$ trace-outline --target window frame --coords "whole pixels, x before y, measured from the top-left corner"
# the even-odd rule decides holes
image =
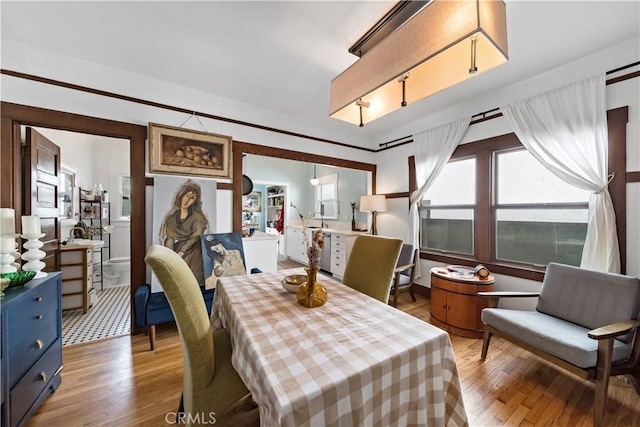
[[[118,206],[118,216],[119,220],[127,221],[131,219],[131,212],[127,215],[123,214],[125,199],[129,199],[129,209],[131,210],[131,201],[132,197],[131,186],[131,177],[128,175],[120,175],[119,178]],[[127,195],[124,190],[125,186],[125,180],[129,180],[129,194]]]
[[[460,252],[424,247],[420,248],[429,251],[433,251],[439,253],[444,253],[456,255],[463,257],[475,256],[475,231],[476,227],[475,220],[477,201],[476,199],[476,204],[471,204],[467,203],[463,204],[431,205],[425,205],[419,204],[419,210],[422,215],[422,210],[426,211],[445,210],[471,210],[473,214],[472,215],[474,219],[472,224],[474,236],[472,239],[472,253],[468,254]],[[456,156],[454,159],[453,155],[448,162],[462,161],[470,159],[473,159],[477,161],[474,156]],[[422,237],[422,230],[420,230],[420,234]],[[476,176],[477,174],[477,165],[476,167]],[[423,223],[421,219],[419,223]],[[476,198],[477,196],[477,190],[476,193]],[[477,189],[477,182],[476,187]]]
[[[498,177],[497,179],[499,165],[497,161],[497,156],[502,153],[506,153],[514,151],[527,150],[521,143],[519,147],[515,147],[503,149],[495,149],[492,151],[491,166],[493,176],[491,200],[491,219],[493,228],[491,254],[492,262],[512,264],[520,266],[546,269],[546,265],[508,260],[498,258],[498,245],[497,232],[496,228],[498,223],[497,219],[498,209],[522,210],[526,209],[543,210],[574,209],[588,209],[588,202],[558,202],[550,203],[546,202],[534,203],[506,203],[502,204],[497,202],[498,196]]]
[[[315,186],[314,193],[314,212],[312,213],[312,217],[317,219],[321,218],[328,219],[339,219],[338,186],[338,173],[318,177],[319,183]],[[323,185],[328,185],[333,186],[334,198],[330,199],[321,199],[321,190]],[[334,214],[328,215],[322,215],[321,213],[326,205],[330,205],[333,209]]]
[[[481,263],[495,273],[533,280],[542,281],[546,266],[495,260],[495,210],[492,196],[495,192],[492,164],[493,160],[493,152],[524,147],[514,133],[502,135],[459,145],[452,155],[450,160],[476,156],[476,203],[474,215],[474,256],[448,253],[421,247],[420,258],[447,264],[458,264],[472,266]],[[628,106],[607,111],[609,145],[608,143],[608,172],[616,175],[609,185],[609,190],[615,210],[618,239],[620,253],[621,273],[625,274],[626,268],[626,126],[628,120]],[[409,195],[418,188],[415,170],[415,156],[409,156]]]

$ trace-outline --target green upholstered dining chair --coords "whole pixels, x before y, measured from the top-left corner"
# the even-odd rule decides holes
[[[387,304],[395,268],[403,243],[402,239],[389,238],[380,236],[360,235],[355,240],[348,259],[343,278],[343,283],[348,286],[383,302]]]
[[[145,260],[159,280],[168,300],[176,322],[182,346],[184,362],[183,397],[183,411],[186,415],[185,419],[189,425],[198,425],[212,422],[210,416],[215,417],[217,425],[233,425],[225,416],[236,410],[236,415],[242,411],[237,411],[237,403],[244,400],[251,408],[246,411],[254,411],[257,420],[259,417],[257,408],[251,405],[249,391],[231,364],[231,345],[230,338],[226,330],[222,329],[212,332],[210,320],[200,288],[194,275],[184,260],[173,251],[163,246],[155,245],[149,248]]]

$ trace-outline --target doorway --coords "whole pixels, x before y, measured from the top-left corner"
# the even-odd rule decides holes
[[[146,245],[145,219],[146,215],[145,198],[145,152],[147,127],[143,126],[75,114],[3,102],[0,105],[2,137],[0,147],[0,154],[3,188],[0,198],[0,205],[4,207],[14,207],[17,216],[28,214],[24,208],[22,196],[22,171],[20,127],[24,125],[124,139],[129,140],[129,148],[131,187],[130,251],[131,255],[131,285],[128,297],[130,305],[136,289],[145,283],[145,270],[144,257]],[[134,324],[133,318],[130,324]]]
[[[89,306],[87,311],[78,308],[73,279],[77,272],[63,262],[60,269],[63,273],[62,282],[62,346],[122,335],[130,334],[130,308],[129,299],[131,283],[130,270],[130,220],[122,216],[122,200],[124,195],[121,176],[130,174],[129,140],[46,128],[32,128],[60,147],[61,170],[73,171],[73,186],[65,190],[65,198],[69,200],[59,218],[59,234],[61,260],[72,255],[74,249],[66,246],[71,230],[78,226],[92,232],[88,239],[100,243],[91,250],[87,259],[92,275],[88,286]],[[98,187],[108,196],[98,201],[92,197],[92,201],[85,201],[85,196]]]

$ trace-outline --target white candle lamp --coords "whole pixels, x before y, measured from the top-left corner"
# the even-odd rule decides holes
[[[21,237],[28,241],[22,245],[27,251],[22,254],[21,258],[27,262],[22,267],[22,271],[35,271],[36,273],[35,278],[45,277],[47,273],[40,271],[47,265],[40,260],[47,254],[39,249],[44,245],[39,239],[45,236],[41,231],[40,219],[38,215],[33,215],[29,216],[22,216],[21,220],[22,224],[22,233]]]
[[[4,274],[5,273],[15,272],[19,269],[19,264],[15,262],[16,258],[16,254],[18,257],[19,255],[16,250],[16,237],[18,237],[18,234],[4,234],[0,236],[0,273]]]
[[[0,234],[4,236],[5,235],[9,236],[15,234],[15,210],[10,208],[0,208]]]
[[[35,278],[47,277],[47,273],[42,271],[46,264],[40,260],[47,254],[39,249],[45,244],[38,239],[45,237],[45,233],[40,233],[36,234],[24,234],[20,236],[28,241],[22,245],[28,250],[21,255],[22,260],[28,261],[22,266],[22,271],[35,271],[36,273]]]
[[[22,216],[22,236],[33,236],[41,234],[41,230],[40,219],[38,215],[33,215],[29,216]]]

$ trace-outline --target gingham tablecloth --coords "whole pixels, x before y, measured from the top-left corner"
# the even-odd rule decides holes
[[[358,292],[327,277],[319,275],[319,280],[328,290],[328,301],[324,306],[310,309],[298,304],[295,293],[286,292],[279,282],[287,274],[305,274],[301,268],[270,273],[221,278],[215,294],[211,318],[214,330],[225,326],[230,334],[233,348],[232,363],[252,394],[259,407],[262,426],[409,426],[468,426],[459,382],[456,363],[448,334],[440,329]]]

